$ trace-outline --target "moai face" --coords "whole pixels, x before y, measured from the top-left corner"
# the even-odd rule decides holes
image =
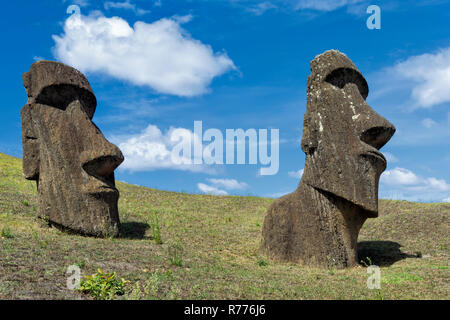
[[[118,234],[119,220],[117,204],[119,193],[115,186],[114,171],[124,160],[122,153],[116,146],[107,141],[98,128],[91,120],[96,109],[96,99],[88,82],[84,75],[75,69],[61,63],[46,61],[41,61],[33,64],[23,76],[23,82],[28,95],[28,101],[21,111],[23,135],[23,171],[25,178],[37,181],[38,188],[39,216],[46,218],[53,224],[84,234],[100,236]]]
[[[368,94],[368,86],[365,79],[352,62],[343,54],[332,49],[316,57],[311,63],[311,74],[308,78],[307,99],[307,110],[305,114],[302,147],[307,156],[304,170],[303,181],[313,187],[345,199],[363,208],[369,217],[374,217],[378,215],[378,185],[380,176],[386,167],[386,159],[378,150],[389,141],[395,131],[395,127],[388,121],[373,110],[366,102]]]

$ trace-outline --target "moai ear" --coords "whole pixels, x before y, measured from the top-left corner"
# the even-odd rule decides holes
[[[32,117],[32,105],[27,104],[23,107],[21,111],[22,127],[22,134],[23,156],[23,174],[26,179],[31,180],[38,180],[39,176],[40,156],[39,147],[39,143],[38,138],[35,132]]]
[[[309,94],[308,94],[307,109],[304,116],[303,128],[303,132],[302,136],[301,145],[302,150],[304,151],[306,155],[312,155],[317,148],[318,142],[317,132],[314,130],[315,122],[313,118],[313,112],[310,111],[311,105]],[[307,83],[308,93],[309,93],[311,89],[311,78],[312,77],[308,76]]]

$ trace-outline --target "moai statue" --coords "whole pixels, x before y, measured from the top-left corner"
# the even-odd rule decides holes
[[[96,236],[116,236],[119,232],[118,198],[120,194],[115,187],[114,170],[123,162],[124,158],[119,148],[107,141],[99,129],[92,121],[97,102],[89,83],[85,76],[77,70],[61,63],[49,61],[40,61],[31,65],[30,71],[23,74],[23,81],[28,97],[27,104],[21,109],[23,153],[23,173],[26,179],[37,181],[38,197],[38,216],[47,220],[53,225],[79,233]]]
[[[308,78],[307,89],[307,102],[301,146],[306,155],[304,172],[298,187],[294,192],[274,201],[265,218],[262,234],[263,238],[261,246],[262,251],[276,260],[287,261],[310,265],[342,268],[357,265],[357,240],[360,229],[367,218],[378,217],[378,185],[380,176],[386,167],[386,159],[378,150],[389,141],[395,131],[395,127],[371,108],[365,101],[368,95],[368,87],[367,82],[350,59],[338,51],[331,50],[315,57],[311,64],[311,74]]]

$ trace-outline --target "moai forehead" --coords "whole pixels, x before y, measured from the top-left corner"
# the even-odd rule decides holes
[[[51,61],[39,61],[31,65],[30,70],[24,73],[22,77],[24,86],[28,96],[28,104],[41,104],[63,109],[69,104],[75,100],[79,100],[84,106],[89,117],[92,119],[96,108],[97,102],[96,98],[87,79],[82,73],[75,69],[62,63]]]
[[[336,50],[330,50],[315,57],[310,64],[311,70],[311,74],[308,78],[308,90],[311,84],[319,87],[321,82],[325,81],[332,84],[337,87],[342,88],[349,82],[354,83],[357,85],[362,97],[366,99],[369,92],[368,84],[362,74],[349,58],[344,54]]]

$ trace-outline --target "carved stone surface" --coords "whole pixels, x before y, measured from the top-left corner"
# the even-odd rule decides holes
[[[311,74],[308,78],[307,91],[307,102],[301,146],[306,155],[304,172],[298,187],[294,192],[274,201],[267,213],[262,230],[263,240],[261,246],[262,251],[274,259],[312,265],[323,266],[348,267],[357,264],[357,240],[360,229],[367,218],[378,217],[378,189],[379,177],[386,167],[386,159],[378,150],[389,141],[395,131],[395,127],[371,108],[365,101],[368,95],[368,86],[365,79],[349,58],[334,49],[315,57],[311,64]]]
[[[24,73],[22,78],[28,97],[27,104],[21,109],[23,153],[23,173],[26,179],[36,180],[38,189],[38,216],[47,220],[53,225],[87,235],[102,236],[118,235],[120,224],[117,205],[119,193],[115,187],[114,170],[123,162],[124,158],[119,148],[107,141],[99,129],[92,121],[97,102],[89,83],[85,76],[77,70],[61,63],[49,61],[40,61],[33,64],[28,72]]]

